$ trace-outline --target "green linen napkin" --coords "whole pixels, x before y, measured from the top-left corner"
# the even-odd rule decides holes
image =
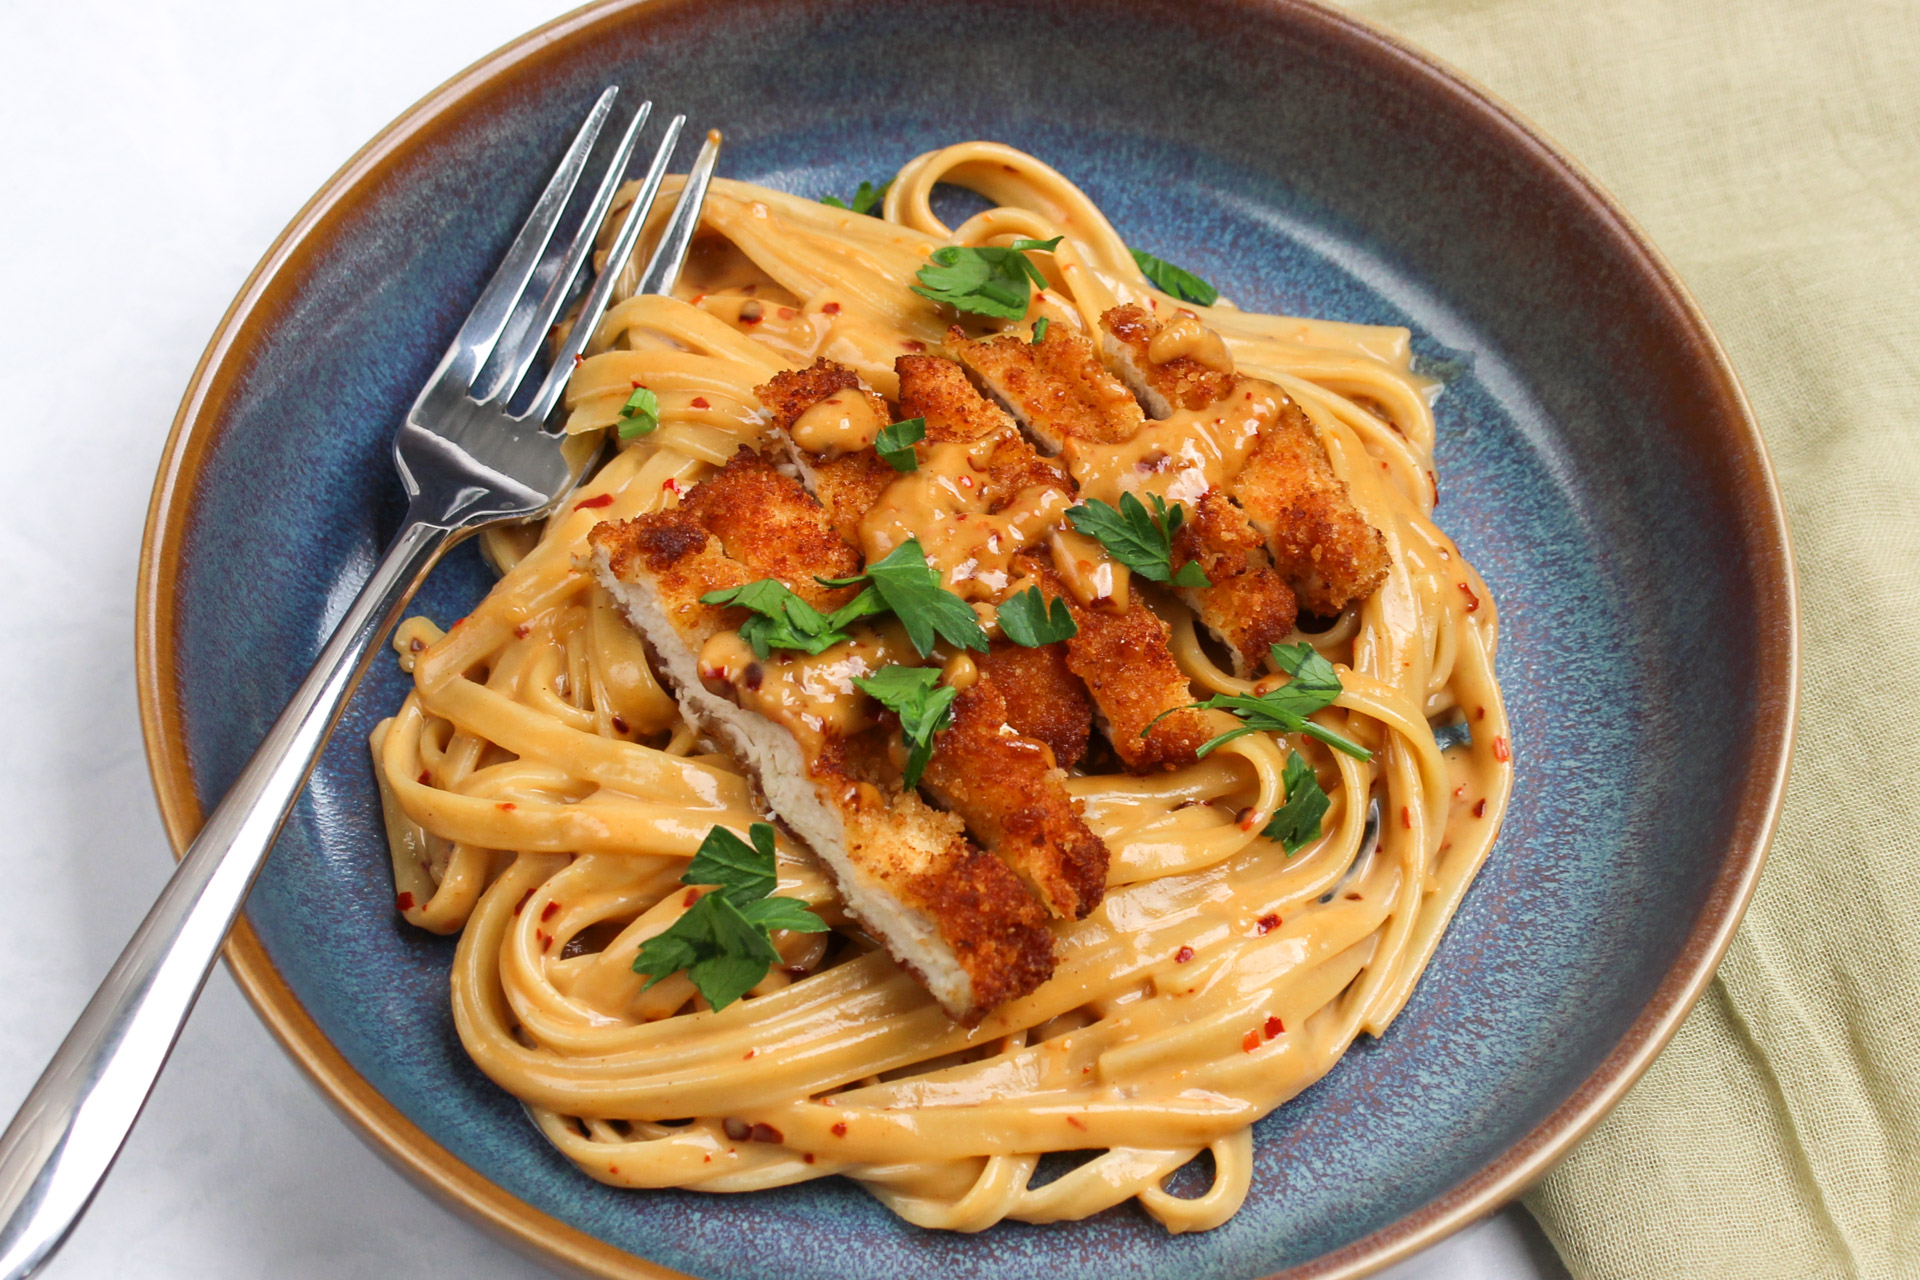
[[[1697,296],[1744,383],[1770,448],[1794,531],[1804,641],[1803,699],[1792,780],[1767,870],[1717,979],[1642,1082],[1527,1199],[1575,1277],[1920,1278],[1920,886],[1920,5],[1911,0],[1612,0],[1598,5],[1532,0],[1356,0],[1350,10],[1444,59],[1502,97],[1591,170],[1643,226]]]

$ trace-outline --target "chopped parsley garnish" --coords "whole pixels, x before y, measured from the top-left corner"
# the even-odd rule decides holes
[[[1322,788],[1312,767],[1298,751],[1290,751],[1283,773],[1285,800],[1262,831],[1266,838],[1281,842],[1288,856],[1322,835],[1322,819],[1330,805],[1330,799]]]
[[[935,302],[944,302],[963,312],[1016,320],[1025,316],[1031,296],[1031,283],[1046,287],[1046,278],[1026,256],[1026,251],[1053,251],[1064,238],[1057,236],[1049,240],[1018,239],[1009,246],[966,247],[949,246],[933,251],[928,265],[919,269],[912,291]]]
[[[903,785],[909,789],[916,787],[931,757],[934,735],[948,726],[952,719],[951,707],[958,690],[938,683],[941,672],[937,668],[890,665],[867,677],[855,677],[854,683],[899,716],[903,739],[909,747],[909,758],[903,774]]]
[[[636,387],[620,409],[620,417],[615,424],[620,441],[628,441],[650,433],[659,427],[659,409],[657,397],[653,391],[644,387]]]
[[[1464,719],[1450,723],[1432,726],[1437,748],[1442,752],[1458,747],[1471,746],[1473,739],[1469,723]]]
[[[999,625],[1007,638],[1022,646],[1033,648],[1069,638],[1077,634],[1077,626],[1065,601],[1057,597],[1052,603],[1051,614],[1047,602],[1037,587],[1032,587],[1009,598],[997,607]]]
[[[1098,500],[1088,500],[1068,510],[1067,516],[1077,530],[1100,541],[1111,556],[1144,578],[1181,587],[1206,587],[1212,584],[1197,562],[1190,561],[1174,573],[1171,568],[1172,542],[1184,519],[1184,507],[1176,503],[1170,507],[1159,494],[1149,494],[1154,507],[1151,513],[1133,492],[1122,493],[1118,508]]]
[[[880,561],[868,565],[864,573],[845,579],[816,579],[824,585],[835,587],[866,583],[885,608],[896,615],[922,658],[931,655],[936,635],[957,647],[985,652],[990,645],[971,606],[941,585],[941,573],[929,565],[917,537],[909,539]],[[837,618],[859,604],[870,593],[864,590],[859,598],[833,615]]]
[[[1176,265],[1137,249],[1131,249],[1130,253],[1145,276],[1161,290],[1182,300],[1204,306],[1212,306],[1219,299],[1219,291],[1206,281]]]
[[[1051,322],[1048,317],[1042,316],[1037,319],[1033,327],[1031,341],[1031,345],[1039,345],[1044,339]]]
[[[860,618],[884,611],[885,605],[870,591],[865,591],[831,615],[824,615],[780,582],[769,577],[737,588],[707,593],[700,598],[703,604],[744,607],[753,614],[740,628],[740,634],[760,659],[767,659],[773,649],[799,650],[816,655],[850,638],[844,627]]]
[[[876,186],[865,179],[861,182],[850,204],[833,195],[822,197],[819,202],[832,207],[849,210],[857,214],[881,216],[874,212],[881,204],[894,179],[890,178]]]
[[[1263,694],[1216,695],[1202,703],[1190,704],[1193,708],[1232,711],[1246,723],[1203,744],[1196,753],[1202,757],[1223,744],[1254,732],[1301,733],[1357,759],[1371,760],[1371,751],[1306,718],[1334,702],[1343,690],[1336,669],[1306,642],[1290,645],[1276,644],[1270,649],[1276,666],[1293,677],[1290,683]],[[1142,732],[1143,737],[1163,718],[1178,707],[1157,716]]]
[[[917,456],[912,446],[925,438],[925,421],[921,416],[888,425],[879,432],[875,444],[876,453],[896,472],[911,472],[917,469]]]
[[[715,885],[665,931],[643,942],[633,963],[633,971],[650,976],[642,991],[683,970],[714,1010],[724,1009],[760,982],[780,957],[770,941],[771,931],[824,932],[828,926],[799,900],[771,895],[777,886],[774,828],[756,822],[749,827],[750,844],[722,826],[712,827],[680,880],[685,885]]]

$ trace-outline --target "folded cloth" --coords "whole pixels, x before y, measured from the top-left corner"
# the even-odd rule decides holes
[[[1920,6],[1909,0],[1611,0],[1598,6],[1537,0],[1358,0],[1350,10],[1446,60],[1502,97],[1589,168],[1638,220],[1693,290],[1740,374],[1770,448],[1793,527],[1804,637],[1803,703],[1787,804],[1757,894],[1715,982],[1641,1083],[1526,1200],[1576,1277],[1920,1278],[1920,917],[1920,552]]]

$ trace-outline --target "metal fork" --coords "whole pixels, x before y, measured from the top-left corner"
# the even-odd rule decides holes
[[[58,1248],[88,1205],[141,1111],[252,883],[376,644],[387,635],[420,582],[449,545],[487,525],[536,518],[551,510],[577,482],[581,468],[562,451],[562,437],[546,427],[573,367],[597,326],[659,189],[686,118],[677,115],[668,126],[606,262],[543,380],[523,409],[510,408],[585,267],[652,107],[647,101],[635,111],[569,244],[555,252],[552,242],[618,95],[608,87],[596,102],[504,259],[398,430],[392,452],[410,503],[404,526],[245,769],[189,847],[168,883],[0,1140],[0,1280],[30,1276]],[[680,272],[717,158],[720,135],[710,131],[636,291],[666,293]]]

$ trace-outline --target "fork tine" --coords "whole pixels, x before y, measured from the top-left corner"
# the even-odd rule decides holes
[[[685,115],[677,115],[671,120],[643,182],[624,218],[607,259],[540,388],[526,412],[515,416],[522,421],[542,423],[558,402],[575,363],[575,357],[582,353],[608,306],[616,282],[635,245],[647,215],[656,198],[685,121]]]
[[[557,224],[572,195],[588,157],[610,113],[618,88],[610,87],[601,94],[523,226],[422,393],[423,395],[451,379],[464,391],[484,366],[542,256]]]
[[[686,183],[653,255],[635,288],[635,294],[669,294],[676,282],[698,224],[709,184],[715,168],[722,140],[718,130],[709,130],[704,144],[688,174]]]
[[[524,314],[504,336],[502,346],[512,357],[498,364],[498,372],[484,391],[475,395],[481,402],[503,404],[512,398],[547,339],[548,332],[584,267],[589,263],[597,234],[625,177],[633,151],[653,105],[650,100],[641,103],[627,129],[564,256],[537,306]]]

